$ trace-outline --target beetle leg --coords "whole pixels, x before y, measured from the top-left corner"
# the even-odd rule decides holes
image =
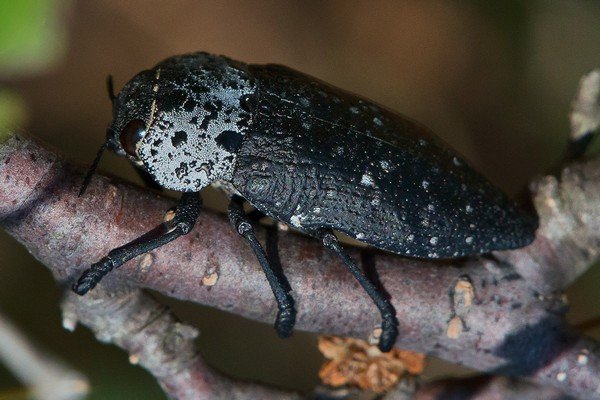
[[[261,220],[267,216],[259,210],[258,209],[254,209],[248,213],[246,213],[246,215],[249,221],[257,223]]]
[[[266,276],[275,297],[278,307],[278,312],[275,324],[275,328],[279,336],[283,338],[290,336],[295,325],[296,311],[294,307],[294,300],[289,291],[289,285],[281,270],[277,270],[271,265],[263,248],[257,238],[250,220],[244,211],[243,206],[244,199],[238,196],[233,196],[229,205],[228,214],[230,221],[236,230],[247,242],[255,254]]]
[[[138,238],[127,244],[112,250],[107,255],[84,272],[76,283],[72,286],[73,291],[80,295],[83,295],[96,286],[103,277],[112,270],[119,267],[131,259],[137,256],[157,248],[179,237],[188,233],[194,226],[202,207],[202,200],[198,193],[184,193],[178,202],[175,215],[172,220],[164,222]]]
[[[381,351],[386,352],[392,349],[398,335],[398,321],[396,317],[396,312],[393,306],[385,296],[367,277],[350,257],[343,248],[334,233],[328,229],[321,229],[318,234],[324,246],[332,250],[341,258],[343,262],[374,302],[381,313],[382,319],[382,332],[380,337],[378,346]]]

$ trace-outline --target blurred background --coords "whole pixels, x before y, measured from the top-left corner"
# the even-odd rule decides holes
[[[40,0],[4,1],[0,2],[0,125],[12,125],[48,143],[70,159],[89,166],[103,138],[112,113],[105,87],[106,74],[113,74],[117,90],[136,73],[171,55],[200,50],[221,54],[252,63],[279,63],[301,70],[340,87],[365,96],[420,121],[465,155],[476,167],[511,195],[518,193],[536,175],[548,170],[560,160],[569,130],[568,111],[580,77],[600,65],[600,1],[512,0],[429,1],[214,1],[103,0],[89,1]],[[164,395],[152,378],[139,367],[129,365],[126,354],[115,347],[99,344],[84,327],[70,333],[62,329],[59,308],[61,292],[48,271],[12,239],[0,231],[0,309],[38,343],[87,374],[92,384],[91,399],[164,399]],[[314,335],[298,332],[289,341],[278,340],[271,326],[253,322],[200,306],[169,301],[180,316],[202,330],[198,343],[207,362],[230,375],[297,389],[309,389],[318,382],[317,371],[322,361]],[[569,290],[569,320],[578,324],[600,315],[600,267],[594,267]],[[105,157],[100,169],[134,181],[138,179],[125,160],[112,155]],[[0,399],[21,397],[20,384],[0,365]],[[467,374],[471,372],[431,359],[426,376]],[[207,207],[224,210],[224,205],[212,199]],[[600,326],[587,331],[600,339]]]

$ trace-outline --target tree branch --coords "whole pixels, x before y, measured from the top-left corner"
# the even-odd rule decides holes
[[[542,222],[535,242],[527,248],[495,254],[499,259],[473,258],[457,261],[433,262],[409,259],[374,251],[363,252],[363,260],[375,265],[398,313],[401,334],[397,346],[430,354],[483,371],[523,377],[542,385],[550,385],[576,397],[600,398],[600,349],[597,343],[574,332],[564,322],[565,303],[559,292],[597,260],[600,246],[600,162],[598,158],[565,168],[560,181],[550,177],[541,178],[535,185],[535,203]],[[19,136],[13,136],[0,146],[0,218],[2,226],[53,272],[58,280],[69,284],[88,266],[112,249],[138,236],[159,222],[172,202],[126,183],[100,176],[94,177],[85,197],[77,199],[77,190],[82,178],[82,172],[32,141]],[[267,323],[274,322],[276,307],[270,289],[252,252],[222,216],[206,211],[190,234],[147,255],[131,261],[105,279],[102,285],[106,291],[123,290],[123,285],[151,288],[167,295],[208,305]],[[289,232],[280,232],[278,245],[282,265],[289,279],[298,308],[298,328],[307,331],[366,338],[378,324],[378,312],[333,254],[322,248],[317,241]],[[351,255],[358,260],[362,256],[356,249]],[[264,229],[256,229],[263,239]]]

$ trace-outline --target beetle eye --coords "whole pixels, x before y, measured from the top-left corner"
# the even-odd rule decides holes
[[[146,127],[144,121],[137,119],[129,122],[124,128],[121,132],[120,137],[120,142],[122,147],[126,153],[134,157],[137,157],[136,150],[137,144],[143,139],[146,134]]]

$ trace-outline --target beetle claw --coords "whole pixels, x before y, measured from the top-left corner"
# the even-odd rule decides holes
[[[291,336],[295,323],[296,316],[296,312],[293,305],[289,308],[279,310],[276,320],[275,325],[274,325],[279,337],[284,338]]]
[[[104,276],[114,268],[114,263],[112,259],[108,257],[106,257],[94,264],[87,270],[83,273],[77,282],[72,286],[72,290],[79,295],[84,295],[90,290],[94,288]]]
[[[378,347],[382,352],[386,352],[390,351],[393,347],[397,338],[399,333],[398,326],[398,322],[395,318],[387,319],[387,318],[382,321],[382,332],[379,340]]]

